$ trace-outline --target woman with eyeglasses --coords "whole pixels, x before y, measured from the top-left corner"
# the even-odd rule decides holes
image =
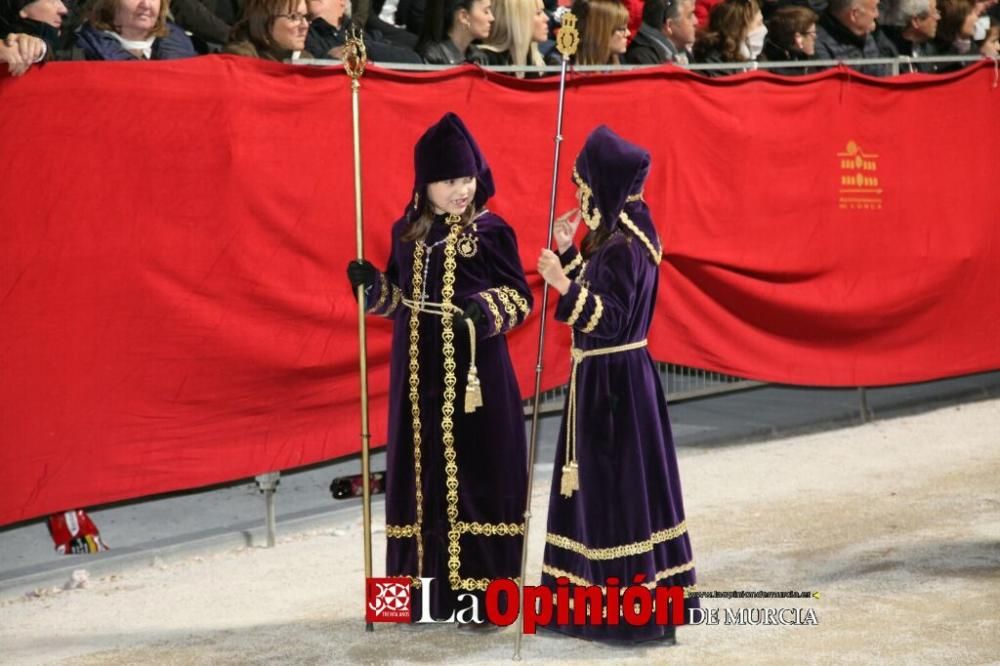
[[[777,9],[768,23],[768,29],[761,60],[774,62],[803,61],[814,59],[817,33],[816,24],[818,17],[810,8],[794,5],[789,5]],[[779,67],[766,70],[773,73],[790,76],[809,74],[819,70],[815,67]]]
[[[493,6],[495,19],[489,36],[479,49],[473,61],[481,65],[492,65],[543,66],[547,64],[537,46],[548,39],[548,18],[542,0],[494,0]],[[518,78],[525,78],[523,71],[515,74]]]
[[[628,27],[629,19],[628,9],[621,3],[615,0],[576,0],[573,4],[573,13],[577,16],[580,41],[574,60],[577,65],[618,65],[627,49],[630,32]]]
[[[477,47],[475,43],[484,41],[489,37],[494,18],[491,0],[430,0],[427,5],[423,31],[416,50],[427,64],[458,65],[476,58]]]
[[[241,19],[234,25],[230,41],[224,48],[225,53],[281,62],[296,59],[301,56],[312,57],[306,50],[306,39],[309,29],[309,22],[306,0],[247,0]]]
[[[146,60],[164,60],[193,57],[197,54],[191,41],[179,27],[167,19],[169,12],[169,0],[96,0],[89,8],[86,21],[77,34],[77,44],[87,60],[110,60],[123,61]]]
[[[763,15],[757,0],[726,0],[711,9],[707,30],[697,38],[693,51],[695,63],[738,63],[755,61],[762,52],[768,31],[763,22]],[[741,70],[726,69],[724,70],[703,70],[698,73],[710,76],[718,76],[736,73]]]

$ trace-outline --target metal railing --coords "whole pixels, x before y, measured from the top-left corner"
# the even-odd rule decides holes
[[[668,363],[655,362],[668,402],[676,402],[722,394],[762,386],[766,383],[716,372]],[[550,414],[562,411],[568,385],[562,385],[542,393],[541,398],[540,414]],[[523,403],[526,416],[531,413],[532,400],[528,400]]]
[[[751,71],[766,71],[770,69],[824,69],[843,65],[850,68],[869,65],[891,65],[893,75],[908,73],[910,69],[922,64],[940,63],[944,64],[953,63],[968,64],[984,60],[993,62],[1000,74],[1000,59],[993,57],[976,55],[919,57],[903,56],[888,58],[759,62],[755,61],[736,63],[704,63],[683,65],[670,62],[676,67],[696,72],[705,71],[730,71],[734,74]],[[483,66],[483,70],[505,74],[559,74],[560,66],[524,66],[506,65],[502,66]],[[570,71],[581,73],[611,73],[655,68],[662,65],[632,65],[624,64],[611,66],[599,65],[573,65]],[[374,64],[380,68],[401,71],[425,72],[452,69],[456,65],[440,65],[384,62]],[[340,61],[325,59],[299,58],[294,64],[321,66],[341,66]]]

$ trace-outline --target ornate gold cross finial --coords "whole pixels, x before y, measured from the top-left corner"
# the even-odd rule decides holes
[[[343,53],[343,59],[345,70],[357,85],[358,79],[363,75],[367,61],[367,56],[362,33],[357,27],[351,29],[349,34],[345,41]]]
[[[562,13],[561,26],[557,36],[557,48],[564,58],[569,58],[574,55],[578,47],[579,41],[579,33],[577,27],[577,17],[571,12]]]

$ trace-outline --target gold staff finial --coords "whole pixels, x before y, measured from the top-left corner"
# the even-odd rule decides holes
[[[343,59],[345,70],[350,77],[356,82],[363,75],[367,61],[367,55],[362,32],[355,27],[350,30],[348,37],[346,38],[343,53]]]
[[[577,27],[577,17],[571,12],[567,12],[562,15],[561,22],[561,27],[558,33],[556,42],[557,48],[564,58],[569,58],[575,54],[579,44],[579,33]]]

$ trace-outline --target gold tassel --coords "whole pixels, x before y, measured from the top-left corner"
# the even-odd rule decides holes
[[[475,367],[469,369],[467,380],[464,409],[465,413],[471,413],[483,405],[481,387]]]
[[[574,491],[579,490],[579,481],[578,466],[575,461],[571,461],[563,466],[560,487],[560,493],[567,498],[571,497]]]
[[[474,326],[470,319],[465,319],[465,322],[468,327],[468,333],[470,344],[470,365],[467,377],[464,408],[465,413],[471,413],[483,405],[481,385],[475,364],[476,354],[476,332]]]

